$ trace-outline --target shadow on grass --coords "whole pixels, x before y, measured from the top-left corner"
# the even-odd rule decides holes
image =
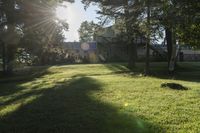
[[[200,82],[200,63],[179,63],[176,69],[176,73],[173,76],[168,73],[167,63],[151,63],[150,68],[150,76],[153,77],[163,79],[170,79],[186,81],[195,82]],[[128,68],[126,64],[105,64],[106,67],[111,70],[112,70],[114,74],[115,72],[121,74],[119,73],[126,74],[132,76],[142,75],[144,73],[144,69],[145,65],[144,63],[138,63],[135,68],[131,69],[133,70],[128,69]]]
[[[5,133],[9,132],[10,133],[143,133],[148,132],[162,131],[162,128],[152,124],[144,121],[141,119],[131,115],[131,116],[119,112],[119,110],[115,107],[103,102],[97,99],[93,94],[101,95],[101,89],[102,83],[90,77],[78,77],[62,83],[57,84],[55,87],[47,89],[44,91],[38,91],[34,93],[27,94],[25,97],[36,95],[40,95],[37,99],[28,104],[23,105],[14,112],[4,116],[0,118],[0,132]]]
[[[40,77],[44,75],[51,74],[48,70],[49,67],[29,67],[31,68],[26,68],[15,71],[13,75],[7,76],[0,75],[0,83],[6,83],[21,82],[26,82]]]
[[[17,85],[25,83],[29,81],[32,81],[43,76],[53,74],[53,73],[48,71],[48,67],[32,67],[34,68],[19,71],[14,74],[13,76],[3,77],[0,78],[0,82],[1,86],[0,91],[0,96],[4,96],[8,95],[13,94],[24,89],[27,89],[25,88]]]

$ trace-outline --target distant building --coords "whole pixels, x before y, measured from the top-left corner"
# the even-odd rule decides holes
[[[98,31],[95,35],[95,41],[97,42],[98,48],[98,54],[102,56],[108,61],[126,61],[128,58],[128,51],[129,47],[128,46],[125,42],[126,42],[125,40],[127,39],[126,36],[123,36],[123,37],[119,35],[119,31],[118,31],[114,29],[114,26],[108,26],[110,27],[103,28]],[[138,56],[141,57],[145,56],[145,49],[146,41],[145,37],[139,35],[135,41],[135,42],[138,48]]]
[[[120,38],[112,26],[109,27],[100,29],[98,33],[96,33],[94,38],[97,43],[98,47],[98,55],[100,55],[102,56],[109,61],[127,61],[128,57],[128,45],[123,42],[126,42],[122,39],[124,38]],[[200,50],[196,50],[191,47],[187,45],[177,45],[177,59],[180,61],[200,61]],[[167,47],[166,45],[154,44],[155,45],[150,45],[150,56],[151,60],[156,61],[166,61],[167,59]],[[145,45],[146,45],[146,41],[145,37],[139,35],[135,41],[136,46],[137,44],[137,50],[138,60],[144,60],[146,52]]]
[[[97,53],[97,46],[96,42],[81,43],[79,42],[65,42],[62,46],[64,50],[65,50],[67,54],[67,58],[74,58],[75,62],[83,62],[87,60],[87,62],[94,63],[98,62]]]
[[[186,45],[180,45],[180,55],[184,56],[182,57],[179,57],[180,61],[181,59],[182,58],[182,61],[200,61],[200,50],[197,49],[196,51],[193,47]]]
[[[120,38],[114,29],[112,25],[108,27],[99,29],[98,32],[95,33],[94,38],[94,42],[87,43],[73,42],[67,42],[63,44],[63,48],[66,50],[67,56],[71,57],[75,57],[77,63],[84,59],[88,60],[88,62],[95,63],[99,61],[127,61],[129,57],[128,53],[129,49],[128,45],[125,42],[124,38]],[[180,61],[200,61],[200,50],[195,50],[188,46],[177,45],[177,59]],[[157,45],[150,45],[150,59],[153,61],[167,61],[167,46],[165,45],[155,44]],[[139,35],[135,41],[136,46],[137,44],[137,50],[138,60],[144,61],[146,52],[146,41],[145,37]]]

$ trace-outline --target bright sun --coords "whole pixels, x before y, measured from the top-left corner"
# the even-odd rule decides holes
[[[56,8],[56,17],[61,20],[67,20],[68,19],[67,15],[68,11],[67,13],[67,8],[62,6],[60,6]]]

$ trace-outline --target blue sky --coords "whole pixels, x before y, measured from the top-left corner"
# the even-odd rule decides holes
[[[95,6],[91,5],[85,12],[84,7],[84,6],[81,2],[81,0],[76,0],[76,2],[71,4],[72,3],[64,3],[67,5],[66,12],[65,11],[64,15],[67,15],[67,21],[69,25],[69,31],[65,32],[66,41],[78,41],[79,39],[78,30],[82,22],[86,20],[88,21],[92,21],[96,22],[99,21],[95,18],[99,15],[96,14],[96,10],[99,9]]]

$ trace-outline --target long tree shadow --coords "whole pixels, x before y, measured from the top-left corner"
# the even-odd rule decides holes
[[[194,64],[185,63],[181,64],[179,63],[177,67],[176,68],[176,72],[172,75],[170,75],[168,71],[167,64],[165,63],[151,63],[150,68],[150,76],[153,77],[163,79],[170,79],[186,81],[193,82],[200,82],[200,66],[198,63],[194,65]],[[133,69],[129,69],[126,64],[105,64],[105,67],[113,71],[113,73],[119,73],[130,75],[135,77],[136,75],[140,75],[144,73],[144,66],[146,66],[142,63],[138,63]]]
[[[19,91],[21,91],[27,88],[19,86],[19,84],[28,83],[26,82],[34,81],[35,79],[43,77],[43,76],[53,74],[52,72],[48,71],[48,67],[34,67],[28,70],[21,70],[14,74],[14,75],[6,77],[1,77],[0,80],[0,96],[4,96],[13,94]]]
[[[93,93],[101,93],[101,89],[102,83],[90,77],[77,77],[65,82],[57,84],[55,87],[47,89],[43,91],[35,93],[34,95],[40,95],[40,97],[34,101],[26,105],[23,105],[14,112],[5,116],[0,118],[0,132],[3,133],[61,133],[139,133],[148,132],[162,131],[162,128],[150,123],[143,121],[142,119],[135,116],[130,116],[126,114],[120,113],[117,107],[101,101],[97,98],[90,95]],[[28,94],[31,96],[32,94]]]
[[[7,83],[20,82],[24,82],[32,80],[40,77],[44,75],[50,74],[50,72],[48,70],[49,66],[43,66],[41,67],[37,66],[39,67],[34,67],[22,68],[14,71],[12,75],[0,75],[0,83]]]

